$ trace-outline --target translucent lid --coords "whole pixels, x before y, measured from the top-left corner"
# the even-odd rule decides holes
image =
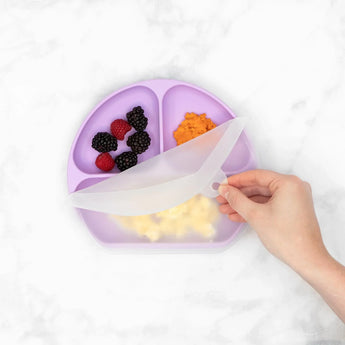
[[[201,193],[209,197],[215,197],[219,194],[213,187],[213,183],[221,183],[227,178],[221,167],[229,155],[243,130],[245,121],[239,117],[228,121],[206,133],[181,145],[162,153],[131,168],[94,185],[70,194],[69,197],[74,207],[118,215],[129,216],[151,214],[179,205],[197,194]]]

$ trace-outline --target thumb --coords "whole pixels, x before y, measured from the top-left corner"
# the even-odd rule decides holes
[[[220,195],[224,197],[228,202],[231,207],[241,216],[246,220],[250,220],[252,214],[254,209],[259,206],[254,202],[252,201],[238,189],[232,186],[228,185],[220,185],[219,190]]]

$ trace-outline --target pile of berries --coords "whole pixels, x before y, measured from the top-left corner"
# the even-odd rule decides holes
[[[92,147],[100,153],[96,159],[95,163],[98,168],[104,171],[111,171],[116,165],[121,172],[136,165],[138,160],[137,155],[146,151],[149,147],[151,143],[151,139],[149,135],[145,130],[149,120],[144,116],[144,111],[141,106],[137,106],[126,114],[127,120],[121,119],[117,119],[112,122],[110,126],[110,130],[111,134],[107,132],[99,132],[92,138]],[[130,149],[130,151],[126,151],[118,155],[113,159],[109,152],[112,151],[116,151],[118,147],[118,140],[124,140],[126,134],[133,128],[137,131],[128,137],[126,144]]]

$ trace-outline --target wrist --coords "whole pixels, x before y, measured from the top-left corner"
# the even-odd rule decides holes
[[[315,249],[310,253],[301,257],[298,261],[290,265],[299,275],[310,283],[313,283],[314,281],[318,281],[324,277],[336,263],[332,256],[328,253],[327,249],[323,245],[320,247]]]

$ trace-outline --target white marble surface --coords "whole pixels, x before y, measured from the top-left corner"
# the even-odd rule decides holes
[[[93,106],[116,89],[139,80],[161,77],[180,79],[200,85],[219,96],[240,116],[251,116],[249,132],[260,156],[262,167],[299,175],[312,184],[317,212],[329,252],[345,264],[345,226],[345,4],[343,0],[307,1],[194,1],[124,0],[114,1],[0,0],[0,344],[51,345],[74,344],[310,344],[345,344],[345,327],[316,293],[292,271],[267,253],[252,230],[247,228],[232,247],[220,254],[158,255],[110,254],[91,239],[75,213],[66,203],[66,166],[70,145],[81,122]]]

